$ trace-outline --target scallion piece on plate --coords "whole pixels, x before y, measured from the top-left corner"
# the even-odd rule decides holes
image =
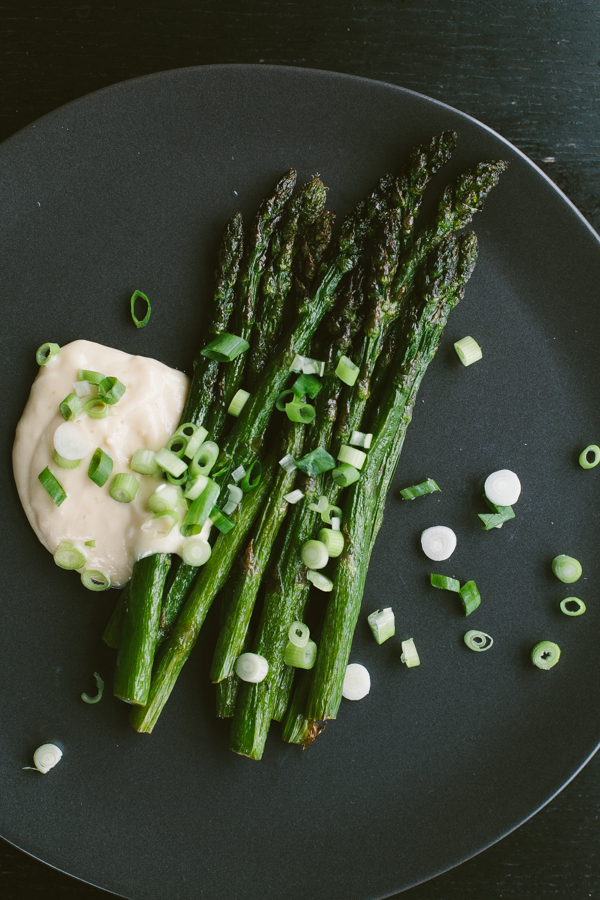
[[[596,445],[590,445],[582,451],[579,457],[579,463],[582,468],[589,469],[593,468],[600,463],[600,447]]]
[[[578,560],[566,555],[559,555],[552,560],[552,570],[556,577],[564,583],[572,583],[578,580],[582,574],[582,567]]]
[[[149,534],[156,539],[167,537],[178,523],[180,518],[179,514],[173,510],[168,510],[156,514],[145,522],[142,526],[142,530]]]
[[[175,510],[179,502],[180,493],[177,487],[166,484],[160,484],[150,496],[148,500],[148,505],[151,511],[157,514],[163,513],[169,510]]]
[[[292,642],[288,640],[284,653],[284,661],[285,665],[306,670],[310,669],[315,665],[317,654],[317,644],[311,640],[308,640],[305,646],[301,647],[297,646]]]
[[[288,472],[294,471],[297,467],[296,462],[293,456],[288,454],[279,461],[279,465],[283,468]]]
[[[354,446],[369,449],[371,445],[373,437],[373,433],[365,433],[357,431],[352,431],[350,439],[348,443]]]
[[[76,394],[72,392],[59,404],[59,409],[64,419],[68,421],[73,419],[85,408],[77,394]]]
[[[341,529],[341,518],[332,515],[331,520],[331,526],[332,530],[336,531],[340,531]]]
[[[66,570],[76,570],[84,567],[87,560],[87,555],[80,549],[76,547],[70,542],[63,542],[59,544],[54,553],[54,560],[57,565]]]
[[[415,667],[420,665],[420,659],[413,639],[411,638],[406,640],[402,641],[401,647],[402,651],[401,656],[401,660],[408,668]]]
[[[344,539],[341,531],[330,528],[324,528],[319,531],[319,541],[324,544],[330,558],[336,558],[340,556],[344,548]]]
[[[470,615],[474,610],[478,608],[481,602],[481,596],[474,581],[471,580],[464,584],[459,590],[464,611],[466,616]]]
[[[246,471],[243,465],[240,465],[233,471],[231,476],[233,481],[237,483],[243,480],[244,476],[246,475]]]
[[[177,432],[167,440],[166,448],[176,455],[180,459],[185,455],[188,442],[187,435]]]
[[[454,343],[454,347],[461,362],[464,366],[468,366],[482,358],[482,352],[481,348],[473,338],[469,336],[467,336],[462,339]]]
[[[301,500],[305,496],[301,490],[295,488],[295,490],[285,495],[284,496],[284,500],[289,503],[295,504]]]
[[[320,495],[316,503],[313,502],[309,503],[309,509],[316,512],[321,513],[325,511],[328,508],[329,504],[328,498],[324,495]]]
[[[471,630],[464,634],[464,642],[468,648],[476,652],[482,652],[490,649],[494,642],[490,635],[481,631],[475,630]]]
[[[71,422],[64,422],[55,429],[53,440],[55,452],[65,460],[70,461],[81,460],[91,452],[93,447],[92,441],[85,428],[81,422],[69,421]]]
[[[97,448],[93,455],[88,468],[88,476],[98,487],[103,487],[111,474],[113,469],[113,459],[101,448]]]
[[[484,491],[485,495],[490,502],[496,506],[505,507],[513,506],[519,498],[521,491],[521,484],[517,475],[510,470],[506,469],[491,473],[487,478],[484,485]]]
[[[142,328],[149,323],[151,313],[151,305],[149,299],[143,292],[136,290],[131,297],[130,306],[132,320],[137,328]],[[145,313],[142,319],[138,318],[135,312],[135,306],[137,300],[141,300],[144,306]]]
[[[310,569],[314,570],[324,568],[327,564],[329,557],[326,546],[322,541],[312,540],[308,540],[303,545],[301,549],[301,557],[304,564]]]
[[[298,402],[298,397],[296,393],[291,389],[286,389],[279,394],[276,400],[275,405],[277,410],[284,412],[287,404],[290,403]]]
[[[209,479],[208,483],[202,492],[192,503],[188,510],[180,530],[183,536],[187,537],[198,534],[210,516],[220,492],[220,489],[217,483]]]
[[[87,569],[81,574],[82,584],[89,590],[96,592],[102,592],[112,587],[112,579],[106,574],[99,570]]]
[[[77,381],[73,383],[74,393],[81,399],[85,398],[89,398],[95,390],[95,386],[90,384],[90,382],[86,381]]]
[[[226,534],[230,532],[235,526],[235,522],[232,521],[224,511],[215,506],[214,506],[210,514],[210,518],[214,525],[221,533]]]
[[[242,389],[239,389],[234,396],[228,408],[228,413],[238,418],[243,408],[250,396],[250,393]]]
[[[57,746],[53,744],[47,743],[37,748],[33,757],[35,768],[43,774],[45,774],[57,765],[63,755],[63,751]]]
[[[326,524],[333,526],[333,520],[336,519],[341,520],[342,516],[342,512],[341,508],[328,504],[327,508],[321,512],[322,521]]]
[[[56,506],[60,506],[68,496],[58,481],[47,466],[38,476],[40,482]]]
[[[192,460],[208,436],[208,430],[201,426],[200,427],[191,426],[195,428],[193,434],[189,435],[185,434],[188,440],[184,454],[187,457]],[[182,426],[177,430],[179,432],[186,428],[190,423],[187,425]]]
[[[258,460],[254,460],[251,464],[249,468],[245,473],[239,484],[242,491],[246,493],[255,489],[260,483],[262,476],[262,463]]]
[[[301,356],[302,355],[296,355],[290,367],[290,372],[302,373],[308,375],[313,374],[322,376],[324,372],[325,366],[324,362]]]
[[[311,476],[318,475],[334,469],[336,465],[335,459],[322,447],[319,447],[297,460],[295,465],[302,471]]]
[[[341,381],[350,386],[354,385],[358,377],[360,369],[347,356],[342,356],[339,361],[336,368],[335,373]]]
[[[400,490],[400,494],[404,500],[410,500],[441,490],[437,484],[432,478],[428,478],[423,482]]]
[[[479,518],[484,522],[484,530],[489,530],[493,528],[501,528],[505,522],[515,518],[515,514],[511,506],[504,506],[495,504],[484,494],[483,498],[487,505],[492,510],[492,514],[478,514]]]
[[[208,476],[202,475],[198,475],[190,482],[189,482],[184,493],[185,498],[191,501],[197,499],[206,487],[209,481]]]
[[[48,342],[41,345],[36,352],[36,361],[40,367],[41,366],[45,365],[55,356],[59,353],[60,349],[59,344]]]
[[[310,630],[307,625],[299,621],[294,621],[290,626],[288,632],[288,638],[291,643],[300,648],[304,647],[308,642],[310,635]]]
[[[448,590],[455,592],[460,592],[460,584],[458,580],[452,577],[431,573],[430,578],[430,583],[436,588]]]
[[[103,379],[98,386],[98,397],[110,406],[116,404],[124,394],[126,390],[126,386],[115,377],[110,376]]]
[[[81,699],[88,704],[96,704],[102,699],[104,688],[104,682],[99,673],[95,672],[93,674],[97,689],[97,695],[91,696],[84,692],[81,695]]]
[[[201,354],[206,357],[221,362],[231,362],[242,353],[249,349],[249,343],[241,337],[224,332],[219,335],[202,350]]]
[[[183,562],[187,565],[194,567],[198,567],[204,565],[210,557],[211,553],[211,545],[203,537],[188,537],[183,543],[181,551],[181,555]]]
[[[445,526],[432,526],[422,532],[421,539],[421,543],[423,551],[427,557],[435,561],[441,561],[450,557],[456,548],[457,542],[456,534],[449,528]]]
[[[368,670],[363,665],[354,663],[347,666],[343,682],[342,694],[345,699],[356,701],[364,698],[370,691],[370,676]]]
[[[182,487],[183,488],[186,484],[188,480],[188,473],[184,472],[179,476],[175,476],[169,473],[166,474],[167,481],[176,486]]]
[[[344,463],[332,470],[332,477],[335,483],[342,487],[346,487],[357,481],[360,477],[360,473],[354,466]]]
[[[64,469],[70,470],[76,468],[80,465],[81,459],[74,459],[74,460],[63,458],[55,449],[53,455],[55,461],[58,466]]]
[[[366,460],[367,456],[362,450],[352,447],[348,445],[342,444],[338,453],[337,458],[339,462],[344,463],[353,467],[358,470],[361,470]]]
[[[269,669],[269,664],[265,658],[255,653],[246,652],[240,655],[236,660],[234,668],[237,675],[242,681],[253,683],[259,683],[263,681],[268,673]]]
[[[572,617],[576,617],[585,613],[586,607],[583,601],[575,597],[566,597],[560,603],[560,610],[566,615]]]
[[[155,460],[158,466],[165,472],[178,477],[184,474],[188,468],[185,462],[172,451],[165,447],[158,451],[155,455]],[[192,472],[190,463],[190,474],[201,474]]]
[[[536,644],[531,651],[531,660],[535,666],[543,670],[549,670],[558,663],[561,653],[559,646],[553,642],[544,640]]]
[[[333,589],[333,581],[329,578],[318,571],[311,569],[307,569],[306,576],[307,580],[311,582],[316,588],[324,592],[331,592]]]
[[[118,502],[127,503],[133,501],[139,488],[139,482],[135,476],[127,473],[118,473],[113,479],[109,491],[111,497]]]
[[[309,375],[301,374],[292,386],[292,390],[295,395],[300,398],[307,395],[309,398],[314,399],[318,394],[324,384],[314,375]]]
[[[158,472],[158,465],[156,462],[154,451],[147,449],[139,449],[134,452],[130,462],[130,467],[133,471],[143,475],[152,476]]]
[[[314,421],[316,413],[315,407],[310,404],[296,402],[294,401],[286,403],[285,410],[286,414],[291,421],[304,424],[309,424]]]
[[[92,370],[78,369],[78,377],[79,381],[86,381],[97,386],[106,377],[102,373]]]
[[[380,645],[395,634],[395,618],[394,613],[391,607],[387,607],[375,611],[368,616],[367,620],[376,641]]]
[[[194,477],[201,474],[205,475],[209,475],[213,468],[219,455],[219,447],[214,441],[205,441],[200,447],[189,465],[189,474]]]
[[[227,485],[228,493],[228,502],[232,502],[237,506],[241,502],[243,498],[243,491],[238,485],[232,484]]]
[[[108,417],[110,413],[110,406],[103,400],[98,397],[94,397],[87,401],[84,406],[85,411],[90,418],[97,419],[102,419]]]

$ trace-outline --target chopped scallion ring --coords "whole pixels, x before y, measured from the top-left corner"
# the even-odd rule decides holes
[[[97,386],[106,377],[102,373],[92,370],[78,369],[78,377],[79,381],[86,381],[92,384]]]
[[[456,534],[449,528],[445,526],[433,526],[423,531],[421,537],[421,543],[423,551],[428,558],[437,561],[441,561],[450,557],[456,548],[457,542]]]
[[[579,457],[579,463],[582,468],[589,469],[593,468],[600,463],[600,447],[597,445],[590,445],[582,451]]]
[[[92,697],[85,692],[81,694],[81,699],[88,704],[96,704],[102,699],[104,688],[104,682],[99,673],[95,672],[93,674],[97,689],[96,695]]]
[[[53,440],[55,450],[59,456],[68,461],[81,460],[92,451],[93,444],[85,428],[81,422],[69,421],[71,422],[65,422],[58,426],[54,433]]]
[[[54,562],[60,567],[66,570],[76,570],[84,567],[87,560],[87,555],[80,549],[76,547],[71,543],[64,542],[59,544],[54,553]]]
[[[344,548],[344,539],[341,531],[330,528],[324,528],[319,531],[319,541],[323,543],[327,551],[329,557],[336,558],[340,556]]]
[[[166,448],[176,455],[180,459],[184,456],[188,443],[188,439],[183,433],[175,433],[167,440]]]
[[[259,683],[263,681],[268,673],[269,669],[269,664],[265,658],[257,654],[247,652],[240,655],[236,660],[234,668],[237,675],[242,681],[253,683]]]
[[[192,481],[187,484],[184,494],[185,498],[191,501],[197,499],[206,487],[209,481],[208,476],[202,475],[197,475]]]
[[[224,332],[219,335],[202,350],[200,351],[202,356],[222,362],[230,362],[236,358],[242,353],[249,349],[249,343],[241,337]]]
[[[324,374],[325,364],[324,362],[304,357],[300,355],[296,355],[290,367],[290,371],[308,375],[313,374],[321,376]]]
[[[151,511],[157,514],[163,513],[169,510],[175,510],[178,504],[180,495],[178,488],[167,484],[160,484],[148,499],[148,505]]]
[[[348,357],[342,356],[339,361],[336,368],[335,373],[341,381],[350,386],[354,385],[358,377],[360,370]]]
[[[88,468],[88,476],[98,487],[103,487],[111,474],[113,469],[113,460],[103,449],[97,448],[93,455]]]
[[[110,406],[116,404],[122,397],[126,390],[126,386],[115,377],[110,376],[103,379],[98,386],[98,394],[100,399]]]
[[[401,656],[401,660],[408,668],[415,667],[420,665],[420,660],[413,638],[401,642],[402,651]]]
[[[185,434],[188,439],[184,455],[190,459],[193,459],[208,435],[208,431],[204,427],[200,426],[190,435],[186,434],[185,430],[190,424],[181,426],[176,433],[181,432]]]
[[[187,471],[178,476],[175,476],[170,473],[166,473],[166,477],[169,482],[174,485],[182,487],[185,485],[188,479],[188,475]]]
[[[68,496],[58,481],[47,466],[38,476],[40,482],[56,506],[60,506]]]
[[[294,471],[297,467],[296,462],[293,456],[288,454],[279,461],[279,465],[283,468],[288,472]]]
[[[289,503],[295,504],[301,500],[305,496],[301,490],[297,489],[285,495],[284,496],[284,500]]]
[[[481,348],[473,338],[468,336],[453,344],[461,362],[464,366],[468,366],[482,358],[482,352]]]
[[[234,396],[228,408],[228,413],[238,418],[243,408],[250,396],[250,393],[244,390],[239,389]]]
[[[586,606],[584,602],[578,598],[574,597],[566,597],[560,603],[560,610],[566,615],[572,617],[576,617],[584,614],[586,610]]]
[[[320,495],[316,503],[310,503],[308,508],[314,511],[320,513],[324,512],[328,508],[329,504],[328,498],[324,495]]]
[[[318,589],[324,592],[331,592],[333,589],[333,581],[320,572],[312,569],[307,569],[306,578]]]
[[[464,642],[468,648],[476,652],[482,652],[490,649],[494,642],[490,635],[481,631],[471,630],[464,634]]]
[[[337,458],[340,462],[351,466],[358,470],[361,470],[368,455],[361,450],[348,445],[342,444],[338,453]]]
[[[220,493],[220,489],[217,483],[209,479],[207,484],[203,491],[192,503],[186,515],[180,530],[185,537],[198,534],[210,516]]]
[[[281,392],[278,396],[275,403],[276,409],[282,412],[284,412],[288,403],[298,402],[298,396],[292,389],[288,389]]]
[[[531,652],[531,660],[535,666],[543,670],[549,670],[558,663],[561,653],[559,646],[555,643],[550,641],[541,641],[534,646]]]
[[[341,508],[332,505],[328,505],[326,509],[321,512],[322,521],[326,524],[333,526],[333,519],[336,518],[341,520],[342,516],[342,512]]]
[[[45,774],[57,765],[63,755],[63,751],[57,746],[53,744],[47,743],[36,749],[33,758],[35,768],[43,774]]]
[[[113,479],[109,491],[111,497],[118,502],[125,503],[131,502],[135,497],[139,488],[139,482],[135,476],[125,473],[118,473]]]
[[[336,531],[340,531],[341,529],[341,518],[333,516],[331,518],[331,526],[332,530]]]
[[[73,383],[74,392],[80,399],[85,398],[89,398],[93,392],[93,387],[95,392],[95,386],[91,385],[89,381],[78,381]]]
[[[214,441],[204,441],[189,465],[189,474],[194,477],[201,474],[206,475],[210,474],[219,456],[219,447]],[[178,474],[174,472],[170,474]]]
[[[552,562],[552,570],[556,577],[564,583],[572,583],[578,580],[582,574],[582,567],[578,560],[566,555],[558,555]]]
[[[460,592],[460,584],[458,580],[452,577],[434,574],[430,574],[430,583],[436,588],[448,590],[455,592]]]
[[[377,610],[369,615],[367,620],[376,641],[380,645],[395,634],[395,618],[394,613],[391,607],[381,609]]]
[[[348,443],[354,446],[361,447],[365,449],[369,449],[371,445],[373,437],[373,433],[364,433],[357,431],[352,431],[350,439]]]
[[[360,477],[360,473],[354,466],[344,463],[332,470],[332,477],[335,483],[342,487],[346,487],[357,481]]]
[[[323,386],[321,381],[314,375],[309,375],[301,374],[292,387],[292,391],[297,397],[301,398],[307,395],[313,400],[318,394]]]
[[[82,584],[89,590],[97,592],[102,592],[112,587],[112,578],[99,570],[86,569],[81,575]]]
[[[178,513],[172,510],[167,510],[163,512],[156,514],[145,522],[142,526],[142,530],[151,535],[153,538],[160,539],[168,536],[179,521],[180,517]]]
[[[158,465],[156,462],[154,451],[147,449],[139,449],[134,452],[130,462],[130,467],[133,471],[143,475],[152,476],[158,472]]]
[[[324,568],[327,564],[329,557],[326,546],[322,541],[312,540],[308,540],[303,545],[301,549],[301,557],[304,564],[310,569],[314,570]]]
[[[173,475],[178,478],[185,473],[188,467],[185,462],[172,451],[165,447],[158,451],[155,455],[155,461],[160,468],[165,472]],[[193,462],[190,466],[190,474],[200,474],[200,472],[196,473],[192,472]]]
[[[317,646],[312,640],[308,640],[305,646],[299,647],[289,640],[284,652],[284,661],[285,665],[297,668],[308,670],[312,668],[316,662],[317,652]]]
[[[262,476],[262,466],[259,460],[254,460],[246,472],[241,480],[240,485],[241,490],[245,493],[255,489],[260,483]]]
[[[483,499],[492,511],[492,514],[478,514],[479,518],[484,522],[484,530],[489,530],[493,528],[501,528],[505,522],[515,518],[515,514],[511,506],[504,506],[495,504],[484,494]]]
[[[334,459],[323,447],[319,447],[297,460],[296,463],[297,468],[309,475],[317,475],[334,469],[336,464]]]
[[[246,474],[246,471],[243,465],[240,465],[233,471],[231,477],[234,482],[239,483],[243,479]]]
[[[99,419],[108,417],[110,410],[109,405],[104,401],[98,397],[96,397],[87,401],[84,406],[85,411],[90,418]]]
[[[204,565],[210,557],[211,553],[211,545],[201,537],[195,537],[187,538],[182,545],[181,554],[182,559],[185,564],[190,566],[197,567]]]
[[[130,306],[132,320],[137,328],[143,328],[149,322],[151,314],[151,305],[147,296],[139,290],[136,290],[131,297]],[[135,309],[136,300],[142,300],[145,305],[145,314],[141,320],[136,316]]]
[[[68,421],[73,419],[85,408],[77,394],[71,392],[59,405],[59,409],[64,419]]]
[[[418,497],[426,495],[436,491],[440,491],[440,489],[436,482],[430,477],[426,481],[410,487],[400,490],[400,494],[404,500],[412,500]]]
[[[466,616],[470,615],[474,610],[478,608],[481,602],[481,597],[475,582],[471,580],[463,585],[459,590],[464,611]]]
[[[299,621],[294,621],[290,626],[288,632],[288,638],[291,643],[300,648],[305,647],[309,640],[310,634],[310,630],[307,625]]]
[[[356,701],[364,698],[370,691],[370,676],[368,670],[363,665],[354,663],[347,666],[342,689],[342,694],[345,699]]]
[[[487,477],[484,486],[484,492],[489,501],[496,506],[505,507],[513,506],[519,498],[521,491],[521,484],[517,475],[510,470],[505,469],[494,472]]]
[[[242,501],[244,492],[242,490],[238,485],[231,484],[227,486],[228,490],[228,502],[233,502],[236,506]]]
[[[316,408],[310,404],[293,401],[286,403],[285,408],[286,414],[291,421],[304,424],[309,424],[314,421],[316,414]]]
[[[39,366],[46,365],[52,358],[58,354],[60,350],[60,346],[55,343],[48,342],[41,345],[36,352],[36,361]]]
[[[53,454],[54,460],[58,466],[64,469],[70,470],[76,468],[80,465],[81,459],[74,459],[74,460],[63,458],[55,449]]]
[[[224,510],[220,510],[217,506],[214,506],[210,514],[210,518],[214,525],[221,533],[226,534],[230,532],[235,527],[235,523],[227,515]]]

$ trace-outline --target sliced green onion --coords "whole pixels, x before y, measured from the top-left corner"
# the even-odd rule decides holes
[[[285,495],[284,496],[284,500],[289,503],[295,504],[301,500],[305,496],[301,490],[297,489]]]
[[[324,372],[325,366],[324,362],[305,357],[298,355],[296,355],[290,367],[290,371],[308,375],[313,374],[322,376]]]
[[[580,563],[574,558],[564,555],[560,555],[555,557],[552,563],[552,570],[556,577],[564,583],[572,583],[578,580],[582,574],[582,568]]]
[[[175,433],[167,440],[166,448],[176,455],[180,459],[182,458],[186,450],[188,442],[188,438],[183,434],[179,433]]]
[[[190,475],[194,477],[201,474],[205,475],[209,475],[216,462],[219,455],[219,447],[214,441],[206,441],[201,446],[190,463],[189,468]]]
[[[88,558],[85,553],[71,543],[67,542],[59,544],[54,553],[54,562],[60,567],[67,570],[76,570],[84,567]]]
[[[582,468],[587,469],[595,468],[600,462],[600,447],[596,445],[590,445],[582,451],[579,457],[579,463]],[[589,458],[591,453],[591,459]]]
[[[350,386],[354,385],[358,377],[360,369],[346,356],[342,356],[339,361],[335,371],[335,373],[341,381]]]
[[[185,492],[184,493],[184,497],[189,500],[193,500],[197,499],[206,487],[209,481],[208,476],[202,475],[198,475],[189,483]]]
[[[238,507],[239,504],[230,500],[227,500],[222,509],[222,511],[226,516],[230,516]]]
[[[230,362],[248,349],[250,345],[247,341],[240,337],[224,332],[219,335],[200,352],[204,356],[222,362]]]
[[[103,379],[98,386],[99,398],[109,405],[115,405],[121,398],[126,390],[126,386],[115,377],[110,376]]]
[[[239,486],[232,484],[228,485],[228,502],[233,502],[236,506],[242,501],[244,492],[242,490]]]
[[[344,444],[340,448],[337,457],[338,461],[349,465],[358,470],[361,470],[367,457],[365,453],[361,450]]]
[[[328,528],[324,528],[319,531],[319,541],[324,544],[329,557],[334,558],[339,557],[343,551],[344,547],[344,539],[341,531]]]
[[[154,451],[147,449],[139,449],[134,452],[130,462],[130,467],[133,471],[143,475],[152,476],[158,472],[158,465],[156,461]]]
[[[41,345],[36,352],[36,361],[39,366],[46,365],[52,358],[58,354],[60,350],[60,346],[55,343],[48,342]]]
[[[292,386],[292,390],[297,397],[303,397],[307,394],[312,400],[317,396],[323,386],[321,381],[314,375],[308,374],[301,374]]]
[[[586,607],[581,599],[574,597],[567,597],[560,602],[560,609],[565,615],[573,617],[579,616],[585,613]]]
[[[408,668],[415,667],[420,665],[420,660],[413,638],[401,642],[402,651],[401,656],[401,660]]]
[[[344,463],[332,471],[332,477],[335,483],[342,487],[346,487],[357,481],[360,477],[360,472],[354,467],[346,463]]]
[[[281,392],[278,396],[275,403],[276,409],[282,412],[284,412],[288,403],[297,402],[297,395],[293,390],[289,389]]]
[[[321,512],[321,518],[324,523],[329,525],[333,525],[333,519],[335,518],[341,520],[342,516],[342,512],[341,508],[328,504],[327,508]]]
[[[464,634],[464,642],[468,648],[476,652],[482,652],[490,649],[494,642],[490,635],[481,631],[471,630]]]
[[[234,668],[237,675],[242,681],[253,683],[259,683],[263,681],[268,673],[269,669],[269,664],[265,658],[257,654],[247,652],[240,655],[236,660]]]
[[[305,358],[302,356],[297,354],[294,358],[290,367],[290,372],[302,373],[302,369]]]
[[[325,545],[322,541],[310,540],[304,543],[301,549],[301,557],[304,564],[311,569],[320,569],[325,567],[329,559],[329,555]]]
[[[296,466],[302,471],[311,476],[320,474],[335,469],[336,463],[334,458],[322,447],[318,447],[295,462]]]
[[[534,665],[543,670],[549,670],[558,663],[561,653],[559,646],[555,643],[550,641],[541,641],[534,646],[531,652],[531,659]]]
[[[310,635],[310,630],[307,625],[299,621],[294,621],[290,626],[288,632],[288,638],[291,643],[299,648],[305,647],[308,642]]]
[[[96,695],[92,697],[85,692],[81,694],[81,699],[88,704],[96,704],[102,699],[104,688],[104,682],[99,673],[95,672],[93,674],[97,689]]]
[[[460,584],[458,580],[452,577],[434,574],[432,573],[430,576],[431,585],[437,588],[448,590],[455,592],[460,592]]]
[[[99,385],[101,381],[105,378],[104,374],[92,370],[78,369],[78,379],[81,381],[86,381],[90,383],[90,384]]]
[[[315,665],[317,654],[317,646],[312,640],[308,640],[305,646],[300,647],[289,641],[288,642],[284,652],[284,661],[285,665],[306,670],[310,669]]]
[[[64,422],[56,428],[53,438],[54,449],[60,457],[68,461],[81,460],[92,451],[93,444],[85,428],[81,422],[70,421]]]
[[[279,461],[279,465],[283,468],[288,472],[294,471],[297,467],[296,462],[293,456],[288,454]]]
[[[151,305],[149,299],[143,292],[136,290],[131,297],[130,306],[132,320],[137,328],[143,328],[149,322],[151,314]],[[135,313],[135,304],[138,299],[141,299],[145,304],[145,314],[142,320],[138,318]]]
[[[485,495],[491,503],[498,507],[510,507],[516,503],[521,493],[521,484],[517,475],[510,470],[505,469],[491,473],[487,478],[484,485],[484,491]]]
[[[148,520],[141,526],[143,531],[147,532],[153,537],[157,539],[167,537],[178,523],[180,518],[178,513],[173,510],[165,510],[164,512],[158,513]]]
[[[182,487],[185,485],[188,479],[188,472],[186,471],[179,476],[175,476],[169,473],[166,473],[166,477],[169,482],[174,485]]]
[[[341,518],[332,516],[331,519],[331,526],[332,530],[336,531],[340,531],[341,529]]]
[[[92,385],[87,381],[78,381],[73,383],[74,393],[81,399],[85,397],[89,397],[92,393]]]
[[[179,477],[185,473],[188,468],[183,460],[172,451],[165,447],[155,454],[155,460],[158,466],[164,471],[177,477]]]
[[[148,499],[148,505],[151,511],[158,514],[171,510],[175,510],[179,504],[180,492],[177,487],[166,484],[160,484]]]
[[[102,592],[112,587],[112,578],[99,570],[86,569],[81,575],[82,584],[88,589],[95,592]]]
[[[390,607],[377,610],[369,615],[367,620],[376,641],[380,645],[395,634],[395,617],[392,608]]]
[[[320,495],[316,503],[309,503],[309,509],[316,512],[321,513],[325,511],[328,508],[329,504],[328,498],[324,495]]]
[[[308,569],[306,573],[306,578],[318,589],[324,592],[331,592],[333,589],[333,581],[321,573],[312,569]]]
[[[231,476],[233,481],[237,483],[241,481],[244,477],[246,475],[246,471],[243,465],[240,465],[233,471]]]
[[[54,460],[57,464],[60,467],[68,470],[76,468],[80,465],[81,459],[66,459],[59,454],[55,449],[53,454]]]
[[[174,433],[174,435],[183,435],[188,442],[198,430],[198,426],[191,422],[180,424]]]
[[[223,510],[221,510],[216,506],[214,506],[210,514],[210,518],[214,525],[221,533],[226,534],[230,532],[235,526],[235,522],[233,522]]]
[[[85,408],[78,396],[74,393],[70,393],[59,405],[59,409],[64,419],[68,421],[73,419]]]
[[[100,398],[96,397],[89,400],[85,403],[84,408],[88,416],[94,419],[101,419],[107,417],[110,412],[109,405]]]
[[[58,481],[47,466],[38,476],[40,482],[56,506],[60,506],[68,496]]]
[[[316,410],[314,406],[304,403],[300,403],[293,401],[295,402],[290,402],[285,405],[285,411],[288,417],[291,421],[306,424],[310,424],[314,419],[316,415]]]
[[[418,497],[426,495],[436,491],[440,491],[440,489],[436,482],[429,477],[426,481],[401,490],[400,493],[403,499],[408,500],[412,500]]]
[[[188,442],[184,453],[189,459],[193,459],[208,435],[208,431],[204,427],[199,426],[192,435],[188,437]],[[182,426],[178,431],[185,428],[188,426]]]
[[[113,468],[113,460],[103,449],[97,448],[94,453],[90,462],[88,470],[88,476],[97,486],[101,487],[105,484],[112,472]]]
[[[364,698],[370,692],[370,676],[368,670],[360,664],[353,663],[347,666],[342,689],[342,694],[345,699],[356,701]]]
[[[262,476],[262,466],[259,460],[254,460],[247,471],[245,473],[240,483],[241,490],[245,493],[255,489],[260,483]]]
[[[352,431],[349,443],[351,445],[359,447],[363,447],[365,449],[369,449],[371,445],[373,437],[373,433],[364,433],[357,431]]]
[[[192,537],[186,539],[183,544],[181,551],[181,556],[184,563],[189,566],[198,567],[205,564],[211,556],[211,546],[207,541],[200,537]]]
[[[113,479],[109,491],[111,497],[115,500],[122,503],[130,503],[135,497],[139,488],[139,482],[135,476],[125,473],[118,473]]]
[[[470,615],[474,610],[478,608],[481,602],[481,596],[474,581],[469,581],[462,586],[459,591],[464,611],[466,616]]]
[[[63,756],[63,751],[56,745],[47,743],[36,749],[33,758],[35,768],[43,774],[46,774],[50,769],[54,768]]]
[[[209,480],[205,488],[202,492],[192,503],[186,515],[180,530],[185,537],[197,534],[201,531],[202,527],[210,516],[221,489],[216,482]]]
[[[482,351],[480,347],[472,337],[468,336],[453,344],[460,360],[464,366],[468,366],[482,358]]]
[[[90,547],[95,548],[96,544],[96,542],[95,540],[85,541],[85,545]]]
[[[457,542],[456,534],[449,528],[445,526],[432,526],[421,533],[421,543],[423,551],[427,557],[435,561],[441,561],[450,557],[456,548]]]
[[[235,417],[239,417],[240,414],[250,395],[250,393],[244,390],[239,389],[234,396],[228,408],[227,412]]]
[[[504,516],[504,515],[495,513],[483,514],[479,513],[478,516],[482,521],[484,526],[484,530],[491,530],[497,528],[501,528],[505,522],[515,517],[513,512],[512,516]],[[511,509],[511,507],[504,507],[507,509]]]

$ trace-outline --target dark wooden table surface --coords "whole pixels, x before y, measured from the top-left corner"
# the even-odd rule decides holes
[[[0,5],[0,140],[5,138],[40,116],[84,94],[131,77],[182,66],[222,63],[269,63],[333,70],[386,81],[436,97],[485,122],[523,150],[560,186],[596,229],[600,230],[600,120],[600,0],[244,0],[46,0],[42,2],[3,0]],[[600,758],[596,757],[557,798],[510,836],[468,862],[401,895],[408,900],[439,900],[516,898],[520,900],[600,898]],[[54,871],[0,840],[0,897],[4,900],[98,900],[111,895]]]

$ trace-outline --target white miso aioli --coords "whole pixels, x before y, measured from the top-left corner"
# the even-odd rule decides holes
[[[187,376],[153,359],[132,355],[91,342],[79,339],[61,348],[60,352],[39,370],[17,430],[13,451],[13,468],[20,499],[30,522],[39,539],[52,554],[61,542],[70,542],[88,554],[85,568],[99,570],[109,575],[116,587],[129,581],[135,560],[156,552],[179,553],[184,541],[177,526],[165,537],[153,538],[141,527],[152,515],[147,504],[149,496],[164,479],[130,472],[129,462],[136,449],[144,448],[159,451],[177,428],[189,386]],[[102,372],[106,376],[115,376],[127,387],[124,394],[105,419],[93,419],[82,413],[76,420],[89,435],[92,449],[76,469],[63,469],[54,462],[54,432],[64,421],[58,405],[73,389],[80,368]],[[109,490],[112,478],[119,473],[134,473],[140,485],[135,500],[121,504],[110,497]],[[114,468],[106,484],[100,488],[87,475],[92,454],[99,446],[113,459]],[[37,477],[47,465],[67,493],[67,499],[57,508]],[[95,547],[84,546],[87,541],[95,541]]]

